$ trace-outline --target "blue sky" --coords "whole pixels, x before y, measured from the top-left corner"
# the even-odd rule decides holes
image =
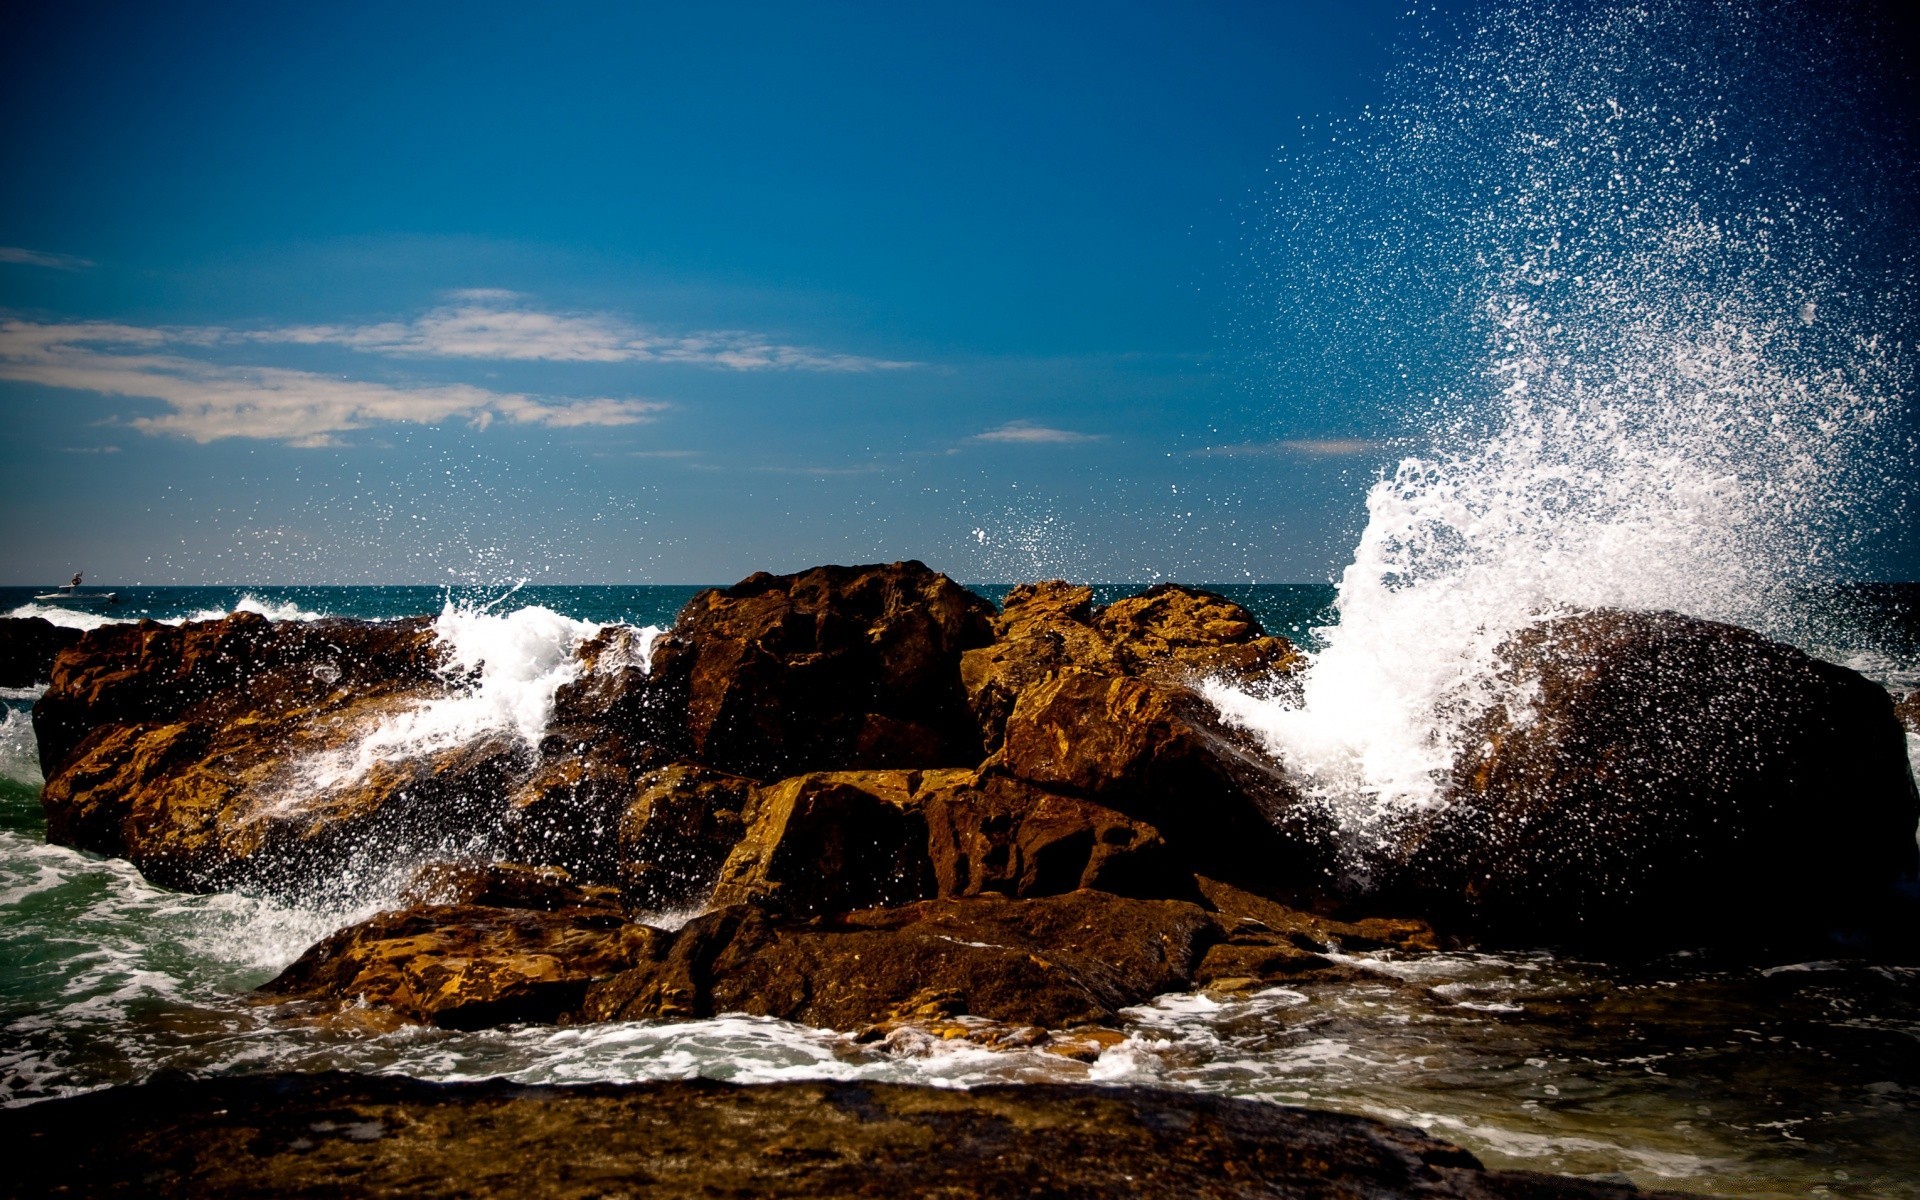
[[[44,582],[83,568],[102,582],[716,582],[821,562],[920,557],[969,580],[1033,577],[1325,580],[1348,558],[1366,485],[1393,460],[1392,421],[1364,402],[1303,396],[1230,337],[1249,301],[1248,247],[1281,145],[1376,102],[1403,27],[1399,2],[1331,5],[44,5],[0,17],[0,150],[9,166],[0,198],[1,581]]]

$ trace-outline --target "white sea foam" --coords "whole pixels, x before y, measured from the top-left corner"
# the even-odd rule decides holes
[[[18,606],[5,614],[9,618],[42,618],[57,626],[85,631],[126,622],[130,618],[117,617],[104,612],[84,610],[55,604],[43,604],[30,602]]]
[[[1778,106],[1753,103],[1765,78],[1733,78],[1769,55],[1772,17],[1667,3],[1598,13],[1547,7],[1486,23],[1460,56],[1403,77],[1400,101],[1362,123],[1341,153],[1306,163],[1309,196],[1326,211],[1279,223],[1297,236],[1347,242],[1347,259],[1315,247],[1289,260],[1298,290],[1324,286],[1314,271],[1345,270],[1357,303],[1423,331],[1443,329],[1463,360],[1436,373],[1418,452],[1368,492],[1366,528],[1338,586],[1338,620],[1305,674],[1298,705],[1213,686],[1208,694],[1228,717],[1257,732],[1360,832],[1384,814],[1437,803],[1470,721],[1500,697],[1493,654],[1516,629],[1553,615],[1596,605],[1678,611],[1796,637],[1803,598],[1844,571],[1906,464],[1898,428],[1907,368],[1897,341],[1902,309],[1851,272],[1846,220],[1793,190],[1792,162],[1755,162],[1762,150],[1726,130]],[[1303,295],[1285,293],[1281,312],[1314,311]],[[1802,74],[1779,87],[1819,87]]]
[[[0,778],[21,785],[37,788],[44,782],[38,758],[37,743],[33,730],[30,711],[8,705],[0,710]]]
[[[264,600],[246,592],[228,610],[216,607],[196,611],[183,619],[192,622],[220,620],[232,614],[242,612],[256,614],[275,621],[292,621],[309,622],[324,619],[326,614],[303,609],[291,601]]]
[[[427,756],[493,735],[506,734],[535,747],[544,735],[557,689],[578,678],[582,667],[576,653],[579,643],[599,632],[601,625],[569,618],[544,607],[528,607],[501,614],[449,603],[434,623],[449,691],[381,722],[344,751],[313,756],[296,766],[296,782],[283,803],[296,806],[310,796],[363,776],[377,764]]]

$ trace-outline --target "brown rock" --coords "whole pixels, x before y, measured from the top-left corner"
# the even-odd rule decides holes
[[[1093,889],[1141,897],[1192,898],[1193,880],[1167,850],[1165,839],[1151,825],[1106,806],[1038,787],[994,769],[963,775],[922,793],[920,808],[924,812],[936,896],[968,896],[990,891],[1020,897]]]
[[[747,829],[722,869],[712,902],[719,907],[750,900],[790,915],[808,915],[991,891],[1024,897],[1093,888],[1133,895],[1192,896],[1192,881],[1167,852],[1164,840],[1152,826],[1095,802],[1046,790],[1001,773],[953,770],[814,773],[758,789],[746,812]]]
[[[59,652],[76,643],[81,638],[81,631],[56,625],[43,618],[0,618],[0,687],[25,688],[49,681],[53,662]]]
[[[703,592],[692,600],[654,650],[653,671],[662,699],[654,717],[659,736],[714,767],[763,779],[813,770],[974,765],[983,755],[959,684],[959,655],[991,640],[992,605],[916,561],[879,566],[820,567],[792,576],[755,575],[730,588]]]
[[[1023,691],[1007,723],[1003,747],[994,761],[1008,773],[1047,788],[1080,795],[1151,824],[1163,834],[1174,855],[1192,871],[1262,887],[1306,894],[1327,887],[1332,867],[1331,823],[1307,802],[1279,765],[1219,720],[1211,705],[1194,692],[1167,683],[1069,669]]]
[[[621,911],[621,895],[616,888],[578,884],[566,870],[550,865],[453,861],[428,863],[419,868],[402,890],[400,898],[404,906],[443,905],[468,905],[548,911],[596,907],[616,914]]]
[[[967,651],[960,660],[961,681],[986,751],[999,749],[1006,722],[1020,693],[1058,671],[1073,667],[1114,674],[1124,673],[1128,665],[1110,641],[1087,624],[1091,610],[1091,589],[1055,581],[1014,587],[995,626],[998,637],[992,644]]]
[[[218,621],[169,626],[148,622],[93,630],[56,660],[52,683],[35,707],[35,725],[48,777],[43,799],[50,841],[130,859],[156,882],[197,891],[244,885],[286,890],[332,875],[348,860],[367,868],[440,856],[456,844],[493,839],[515,857],[560,863],[590,878],[610,875],[613,829],[631,793],[630,773],[639,745],[607,710],[640,706],[645,676],[618,660],[617,633],[603,633],[588,671],[558,699],[551,757],[505,733],[356,770],[353,749],[383,722],[468,685],[444,674],[442,652],[430,621],[275,623],[244,612]]]
[[[532,1086],[505,1080],[440,1084],[398,1077],[310,1073],[153,1082],[0,1111],[0,1140],[23,1149],[10,1169],[9,1186],[23,1197],[132,1195],[210,1200],[260,1196],[601,1198],[613,1196],[819,1198],[890,1196],[1136,1198],[1195,1200],[1624,1200],[1647,1195],[1627,1185],[1485,1170],[1469,1153],[1413,1129],[1352,1116],[1171,1091],[1033,1084],[957,1089],[874,1083],[809,1082],[748,1086],[693,1080],[624,1085]]]
[[[1488,712],[1455,765],[1451,807],[1417,835],[1408,878],[1413,892],[1434,911],[1496,937],[1654,949],[1679,944],[1767,939],[1858,920],[1917,866],[1914,833],[1920,811],[1901,729],[1887,693],[1859,675],[1743,629],[1669,614],[1604,610],[1542,623],[1512,638],[1502,652],[1515,699]]]
[[[537,763],[517,785],[501,817],[502,852],[516,859],[560,865],[582,878],[611,884],[623,878],[618,833],[643,771],[668,757],[646,743],[646,712],[653,699],[640,629],[610,624],[575,650],[582,668],[578,678],[558,688]]]
[[[646,773],[639,779],[636,793],[621,814],[616,843],[621,880],[633,905],[643,911],[671,911],[706,905],[720,876],[721,867],[745,833],[742,815],[751,800],[753,781],[693,764],[675,764]]]
[[[473,904],[428,905],[376,916],[325,938],[261,989],[265,994],[335,1004],[369,1004],[423,1023],[466,1029],[527,1021],[550,1022],[579,1006],[590,984],[648,959],[665,939],[658,931],[627,921],[617,907],[591,902],[573,907],[502,907]]]
[[[815,773],[799,776],[756,790],[743,817],[746,831],[721,868],[712,903],[719,907],[751,900],[788,914],[805,915],[908,902],[935,894],[925,817],[913,801],[924,788],[943,786],[969,772],[954,770]]]
[[[1911,734],[1920,735],[1920,691],[1910,691],[1895,697],[1895,712],[1903,727]]]
[[[1137,595],[1113,602],[1094,615],[1092,625],[1138,664],[1169,657],[1181,651],[1207,650],[1254,641],[1265,633],[1256,617],[1242,606],[1218,594],[1171,583],[1161,583]]]
[[[1243,931],[1279,935],[1305,951],[1391,951],[1410,954],[1437,951],[1441,945],[1431,925],[1419,919],[1369,917],[1344,921],[1297,909],[1260,895],[1205,877],[1196,881],[1206,903],[1231,934]]]
[[[1120,1008],[1190,986],[1202,954],[1221,936],[1215,923],[1199,906],[1179,901],[1140,900],[1082,891],[1020,900],[986,895],[862,911],[805,923],[782,922],[746,905],[715,911],[684,926],[665,955],[597,985],[589,991],[582,1014],[590,1020],[701,1016],[739,1011],[839,1029],[859,1029],[928,1007],[997,1021],[1054,1028],[1112,1021]]]

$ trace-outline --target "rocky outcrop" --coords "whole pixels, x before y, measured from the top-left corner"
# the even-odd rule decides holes
[[[1853,672],[1735,627],[1668,614],[1604,610],[1541,623],[1512,638],[1502,651],[1510,700],[1491,709],[1465,740],[1447,809],[1414,832],[1403,900],[1484,935],[1643,950],[1682,944],[1763,941],[1849,924],[1874,909],[1897,882],[1914,876],[1920,809],[1892,702],[1885,691]]]
[[[384,1010],[404,1020],[465,1027],[505,1022],[691,1019],[738,1011],[849,1031],[884,1030],[968,1019],[1047,1044],[1063,1030],[1116,1023],[1120,1009],[1198,985],[1230,990],[1305,979],[1345,979],[1363,973],[1326,957],[1335,950],[1418,952],[1436,948],[1432,930],[1416,921],[1336,921],[1303,913],[1213,880],[1199,880],[1194,901],[1127,897],[1090,889],[1026,897],[984,893],[801,917],[758,903],[735,903],[699,915],[674,932],[651,928],[625,917],[609,889],[579,888],[549,868],[430,871],[413,889],[428,902],[371,918],[323,940],[264,990],[271,995]]]
[[[52,664],[59,652],[77,642],[82,634],[79,630],[58,626],[43,618],[0,618],[0,688],[27,688],[50,680]]]
[[[412,888],[432,894],[453,893],[454,902],[429,904],[379,915],[327,937],[261,989],[270,996],[373,1006],[405,1020],[464,1029],[527,1021],[553,1021],[579,1008],[590,984],[650,958],[665,935],[627,920],[611,889],[574,888],[561,871],[508,866],[434,872],[415,880]]]
[[[490,843],[505,855],[560,865],[593,880],[616,876],[614,829],[631,795],[636,761],[648,751],[634,731],[646,674],[618,629],[588,643],[576,681],[559,689],[545,747],[534,747],[510,732],[485,733],[458,744],[427,743],[403,755],[364,757],[362,739],[430,703],[458,696],[474,682],[449,672],[430,620],[276,622],[239,612],[222,620],[171,626],[147,622],[92,630],[56,661],[50,686],[34,707],[34,721],[46,783],[42,798],[49,840],[131,860],[154,881],[194,891],[246,885],[292,890],[356,862],[367,871],[432,857],[454,843]]]
[[[1022,691],[1007,722],[995,764],[1010,774],[1043,787],[1084,797],[1149,823],[1163,834],[1172,851],[1189,870],[1307,898],[1331,888],[1335,863],[1332,821],[1300,792],[1281,766],[1222,722],[1211,705],[1191,690],[1153,680],[1067,668]]]
[[[1623,1200],[1648,1195],[1625,1185],[1484,1169],[1469,1153],[1411,1128],[1345,1115],[1170,1091],[1033,1084],[963,1090],[874,1083],[812,1082],[749,1086],[691,1080],[630,1085],[530,1086],[503,1080],[452,1084],[326,1073],[168,1081],[110,1089],[0,1112],[0,1139],[23,1150],[10,1169],[9,1191],[23,1197],[142,1196],[210,1200],[242,1196],[592,1198],[633,1195],[825,1198],[898,1196],[1346,1200]]]
[[[615,842],[620,881],[633,905],[642,911],[659,912],[704,908],[712,896],[722,868],[746,832],[743,816],[753,796],[753,780],[681,762],[642,775],[622,812]]]
[[[712,902],[717,906],[750,901],[789,915],[810,915],[933,898],[995,893],[1025,897],[1090,888],[1135,895],[1186,896],[1193,890],[1155,828],[1104,806],[1042,789],[998,771],[941,770],[814,773],[758,789],[746,811],[747,829],[720,871]]]
[[[584,1015],[589,1020],[702,1017],[728,1011],[773,1016],[821,1027],[856,1030],[915,1013],[926,1016],[966,1014],[988,1020],[1053,1029],[1113,1022],[1119,1009],[1191,985],[1202,954],[1220,938],[1219,927],[1202,908],[1182,902],[1137,900],[1088,891],[1028,900],[983,896],[853,912],[802,923],[781,922],[748,905],[708,913],[680,930],[666,956],[599,983],[586,996]]]
[[[695,596],[654,650],[653,669],[661,698],[655,727],[660,740],[715,768],[768,780],[808,771],[905,767],[973,766],[983,754],[957,678],[961,653],[991,640],[992,605],[916,561],[881,566],[821,567],[790,576],[757,574],[732,587]]]

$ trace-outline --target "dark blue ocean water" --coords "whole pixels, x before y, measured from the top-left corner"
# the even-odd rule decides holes
[[[128,587],[87,585],[86,591],[112,591],[119,599],[111,605],[64,606],[34,602],[33,596],[49,588],[0,587],[0,615],[44,615],[61,622],[90,625],[105,620],[155,620],[211,619],[243,607],[277,617],[341,617],[377,619],[436,614],[449,604],[503,611],[538,605],[586,622],[668,626],[701,585],[548,585],[483,589],[428,586],[294,586]],[[1782,625],[1792,641],[1897,687],[1920,686],[1920,583],[1871,583],[1808,592]],[[1321,584],[1240,584],[1198,584],[1229,597],[1256,613],[1268,632],[1285,636],[1312,650],[1320,643],[1315,631],[1338,622],[1334,586]],[[1144,589],[1145,583],[1094,584],[1096,603],[1103,604]],[[968,584],[973,591],[998,604],[1011,584]]]

